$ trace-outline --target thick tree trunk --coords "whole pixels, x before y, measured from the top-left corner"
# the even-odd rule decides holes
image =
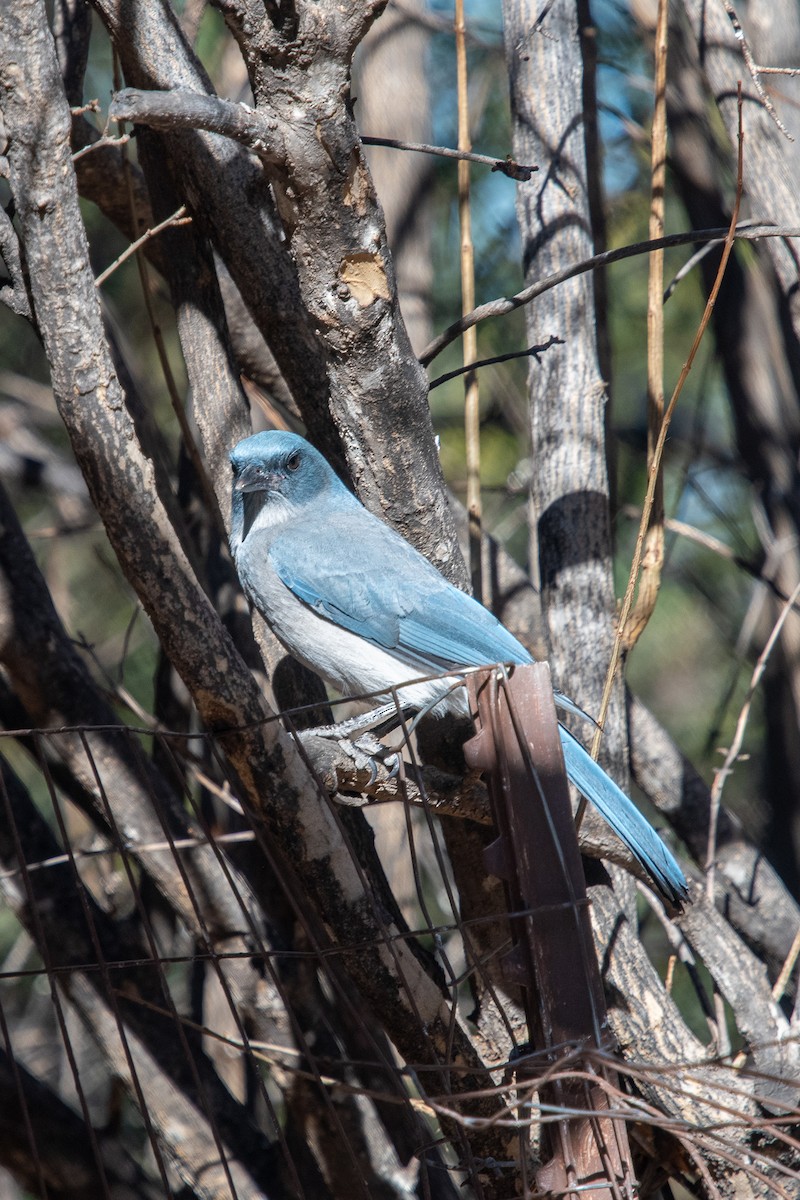
[[[597,713],[612,644],[615,599],[613,587],[605,429],[608,384],[600,372],[594,283],[592,275],[580,275],[526,308],[527,344],[544,344],[553,333],[565,341],[531,363],[529,378],[533,470],[531,486],[531,563],[540,583],[555,683],[590,713]],[[599,179],[588,172],[594,139],[593,72],[584,60],[593,40],[587,3],[557,3],[539,20],[539,6],[526,0],[505,0],[504,9],[506,54],[510,76],[514,155],[517,161],[541,164],[531,182],[517,185],[517,209],[522,237],[526,284],[595,254],[594,216]],[[628,772],[621,682],[616,687],[603,742],[603,756],[624,786]]]

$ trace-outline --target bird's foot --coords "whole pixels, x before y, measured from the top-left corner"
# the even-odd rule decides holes
[[[390,779],[399,775],[402,758],[399,752],[384,745],[372,733],[367,732],[357,738],[339,740],[338,744],[344,753],[352,759],[357,770],[370,770],[369,787],[377,781],[379,763],[387,769]]]
[[[388,704],[339,723],[314,728],[300,733],[300,738],[322,737],[336,742],[345,755],[353,761],[356,770],[368,770],[370,774],[369,786],[373,785],[377,779],[379,763],[389,771],[390,778],[396,777],[399,773],[402,759],[400,753],[384,745],[375,734],[389,732],[402,722],[402,715],[394,704]]]

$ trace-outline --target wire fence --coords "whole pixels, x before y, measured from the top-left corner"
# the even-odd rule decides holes
[[[758,1194],[796,1196],[800,1158],[796,1037],[780,1040],[780,1060],[676,1043],[672,1058],[647,1056],[647,1038],[618,1050],[619,1023],[606,1015],[595,948],[609,985],[610,943],[603,944],[596,897],[594,934],[576,844],[562,853],[528,838],[531,796],[537,793],[546,826],[559,823],[544,765],[549,735],[540,721],[533,756],[525,729],[531,715],[501,676],[479,723],[497,763],[482,763],[493,797],[491,820],[464,819],[452,797],[445,816],[409,739],[400,771],[375,770],[394,802],[357,807],[307,769],[314,806],[303,813],[303,846],[277,836],[225,759],[224,736],[117,726],[12,731],[2,735],[2,818],[0,822],[0,1156],[3,1196],[390,1197],[627,1196],[656,1194],[670,1177],[709,1195],[728,1195],[720,1178],[744,1173]],[[465,838],[474,850],[472,878],[455,878],[450,861],[464,862]],[[300,761],[319,763],[297,734]],[[525,813],[513,793],[519,783],[527,793]],[[545,857],[554,880],[541,890]]]

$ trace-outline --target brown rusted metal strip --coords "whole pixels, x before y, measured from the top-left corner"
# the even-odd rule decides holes
[[[570,1070],[600,1074],[614,1091],[619,1086],[614,1072],[597,1067],[594,1049],[608,1053],[614,1044],[607,1022],[602,983],[594,947],[586,887],[574,824],[548,666],[540,663],[503,672],[492,668],[470,675],[467,685],[477,733],[464,749],[468,765],[485,773],[498,837],[485,853],[486,869],[506,881],[513,949],[504,961],[509,981],[522,987],[531,1046],[536,1053],[536,1074],[541,1073],[543,1055],[550,1071],[568,1056]],[[543,1164],[535,1174],[537,1188],[552,1194],[575,1194],[593,1200],[635,1196],[634,1175],[624,1122],[597,1115],[609,1108],[603,1084],[560,1078],[542,1088],[541,1098],[574,1114],[542,1129]],[[525,1067],[520,1062],[517,1077],[524,1091]],[[583,1061],[575,1048],[587,1050]]]

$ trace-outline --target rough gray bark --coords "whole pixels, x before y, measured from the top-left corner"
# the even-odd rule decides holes
[[[426,7],[421,0],[415,0],[401,11],[390,5],[360,44],[354,65],[355,114],[361,134],[418,143],[431,143],[430,32],[422,22]],[[413,350],[418,354],[431,338],[430,296],[433,272],[431,255],[432,225],[429,198],[432,181],[432,159],[424,155],[371,146],[365,155],[386,220],[388,239],[395,265],[400,306]]]
[[[325,393],[325,370],[314,333],[299,297],[295,270],[280,245],[278,226],[270,195],[259,167],[232,141],[211,134],[187,133],[170,142],[170,161],[195,216],[219,246],[239,290],[266,337],[292,391],[306,397]],[[137,6],[136,21],[131,21],[127,6],[114,0],[99,0],[95,6],[117,47],[127,82],[143,88],[185,88],[203,96],[212,90],[207,76],[189,47],[169,5]]]
[[[529,345],[543,344],[553,333],[566,341],[530,365],[529,382],[533,471],[531,483],[531,562],[540,582],[554,682],[590,713],[597,712],[612,643],[615,603],[612,576],[605,432],[606,381],[600,373],[593,278],[583,275],[555,289],[547,304],[526,307],[526,336]],[[592,190],[598,183],[588,175],[587,138],[593,98],[584,95],[584,57],[582,38],[589,20],[587,5],[559,2],[540,19],[537,6],[524,0],[505,0],[504,9],[505,45],[510,80],[514,155],[517,161],[547,164],[530,182],[517,186],[517,209],[522,238],[526,284],[551,274],[570,263],[587,259],[596,251],[592,225]],[[627,771],[621,683],[617,684],[606,727],[602,754],[624,785]]]
[[[446,519],[446,499],[427,406],[425,376],[413,358],[397,305],[394,272],[379,208],[349,108],[349,69],[355,48],[383,6],[378,0],[338,9],[302,5],[284,28],[261,23],[259,5],[226,0],[218,4],[244,56],[258,112],[268,128],[277,124],[285,139],[283,162],[270,174],[284,231],[297,267],[303,301],[321,336],[328,359],[331,410],[357,492],[363,501],[408,535],[423,538],[427,554],[447,573],[458,578],[464,568]],[[410,452],[397,431],[414,429],[415,452]],[[296,123],[296,96],[304,96],[304,121]]]
[[[704,70],[732,145],[737,143],[737,81],[742,80],[744,101],[745,159],[745,185],[754,218],[793,225],[800,217],[800,197],[796,186],[799,124],[797,115],[790,102],[781,108],[781,119],[796,136],[791,143],[780,130],[760,99],[744,62],[734,28],[721,3],[713,4],[698,0],[684,0],[684,5]],[[746,37],[750,32],[749,14],[763,12],[762,21],[769,20],[779,32],[778,39],[764,46],[765,53],[777,52],[780,61],[763,60],[763,65],[782,66],[784,54],[792,55],[792,45],[797,46],[797,7],[790,2],[785,4],[749,5],[739,14]],[[797,294],[797,261],[791,245],[769,241],[768,250],[790,305],[791,320],[796,337],[800,337],[800,298]],[[786,80],[789,91],[794,86]]]
[[[553,332],[565,341],[529,368],[531,452],[535,467],[531,477],[531,562],[540,582],[542,605],[555,684],[590,713],[597,713],[613,640],[615,601],[613,586],[605,432],[606,383],[600,375],[594,288],[591,276],[582,275],[556,288],[547,304],[526,307],[526,337],[529,344],[542,344]],[[584,41],[589,10],[582,4],[559,3],[547,13],[540,29],[534,4],[510,0],[504,9],[506,53],[510,80],[514,156],[521,162],[548,162],[548,168],[517,188],[517,206],[527,284],[595,253],[592,190],[600,184],[587,173],[594,99],[584,71]],[[628,768],[622,685],[618,679],[605,725],[601,757],[625,787]]]
[[[612,628],[591,589],[595,574],[609,580],[608,504],[602,434],[604,387],[599,377],[591,307],[592,283],[585,276],[557,293],[556,311],[544,317],[531,307],[525,311],[527,344],[545,344],[550,333],[584,332],[590,348],[564,359],[549,354],[531,368],[530,388],[542,387],[541,402],[531,402],[532,453],[536,466],[532,486],[532,560],[542,572],[542,605],[556,684],[590,711],[599,704],[598,678],[577,670],[589,645],[596,656],[603,644],[592,621],[602,621],[605,636]],[[574,23],[561,6],[546,19],[554,19],[553,38],[539,35],[532,5],[510,3],[503,6],[506,52],[511,89],[514,158],[519,162],[551,164],[517,189],[517,202],[526,272],[549,273],[565,262],[590,256],[592,243],[588,212],[575,197],[575,178],[587,185],[583,129],[573,129],[574,113],[566,119],[559,105],[580,104],[583,69],[580,54],[574,59]],[[481,1037],[498,1053],[508,1053],[508,1033],[496,1021],[494,997],[499,994],[514,1029],[524,1024],[517,994],[504,977],[500,949],[509,936],[503,914],[508,906],[500,883],[482,880],[479,866],[489,837],[462,825],[448,831],[448,850],[455,863],[463,916],[476,922],[470,951],[474,962],[484,964],[474,981]],[[580,589],[579,568],[588,556],[591,578],[585,594]],[[578,551],[563,561],[564,540],[578,538]],[[564,126],[572,131],[570,149],[560,146]],[[569,216],[560,212],[565,194],[574,198]],[[567,227],[565,243],[556,246],[554,234]],[[569,409],[563,405],[562,388],[576,400]],[[568,384],[564,376],[572,364],[579,377]],[[584,491],[587,471],[597,490]],[[594,388],[594,397],[584,406],[578,401]],[[588,465],[586,443],[593,443],[594,456]],[[595,823],[591,836],[603,837]],[[577,646],[569,640],[575,631]],[[587,610],[586,595],[593,597]]]
[[[348,72],[354,48],[381,5],[356,5],[348,15],[304,7],[292,51],[285,55],[284,34],[276,27],[263,47],[258,43],[258,7],[226,3],[218,5],[242,48],[257,106],[250,123],[270,146],[281,141],[286,159],[270,173],[286,243],[281,242],[265,182],[248,157],[214,134],[187,132],[176,135],[171,151],[193,211],[206,224],[294,394],[312,438],[347,467],[359,495],[427,553],[451,578],[462,579],[463,563],[448,529],[446,497],[430,424],[424,375],[411,355],[393,289],[394,277],[379,209],[348,108]],[[174,18],[148,8],[131,28],[116,0],[97,0],[97,8],[118,45],[127,81],[139,88],[185,88],[188,92],[208,94],[208,80],[186,44]],[[410,455],[399,431],[412,431],[419,449]],[[254,211],[247,213],[235,202],[233,191],[249,198]],[[296,97],[303,96],[304,120],[297,123]],[[261,241],[246,243],[239,234],[242,228]],[[269,331],[262,324],[272,314],[276,324]]]

